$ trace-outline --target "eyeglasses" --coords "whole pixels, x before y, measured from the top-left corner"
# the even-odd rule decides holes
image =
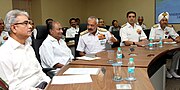
[[[130,17],[135,18],[135,16],[134,16],[128,16],[128,18],[132,18]]]
[[[4,25],[4,23],[0,23],[0,25]]]
[[[14,23],[14,25],[23,24],[21,25],[26,25],[27,27],[28,24],[33,25],[33,22],[31,21],[25,21],[21,23]]]

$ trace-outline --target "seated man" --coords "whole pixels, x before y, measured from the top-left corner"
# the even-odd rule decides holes
[[[136,20],[136,13],[134,11],[130,11],[128,12],[126,18],[127,16],[127,23],[123,25],[122,26],[120,30],[120,34],[121,40],[120,46],[122,46],[127,45],[125,46],[133,45],[142,46],[146,44],[147,42],[147,37],[141,27],[141,26],[135,24]]]
[[[8,32],[6,32],[4,31],[4,27],[5,27],[3,19],[0,17],[0,46],[5,43],[5,41],[8,39],[9,35],[8,37]]]
[[[30,37],[32,33],[32,27],[31,22],[30,22],[28,13],[24,11],[16,10],[12,10],[8,12],[5,18],[5,23],[6,29],[9,33],[10,31],[10,36],[6,42],[0,48],[0,76],[9,86],[9,90],[37,90],[39,89],[35,87],[40,87],[43,83],[46,87],[46,84],[50,81],[50,78],[47,76],[45,74],[42,70],[42,69],[36,57],[33,49],[30,45],[29,42],[26,41],[28,37]],[[41,87],[41,89],[44,89],[45,87]]]
[[[119,47],[121,39],[119,35],[120,30],[121,26],[119,26],[119,24],[117,20],[113,20],[112,22],[112,26],[110,26],[109,31],[111,33],[118,39],[118,42],[114,43],[113,43],[112,47]]]
[[[175,32],[174,28],[170,25],[168,25],[169,15],[169,13],[168,12],[164,12],[162,13],[158,16],[158,18],[159,24],[154,25],[151,29],[150,35],[150,39],[151,38],[155,41],[159,41],[160,39],[161,36],[163,42],[171,42],[176,41],[177,43],[180,42],[180,36]],[[176,67],[178,64],[178,60],[180,60],[180,51],[178,50],[177,50],[174,52],[167,53],[173,55],[172,60],[171,66],[170,68],[170,72],[171,73],[167,72],[167,76],[168,78],[172,78],[173,75],[176,78],[180,78],[180,76],[176,74],[175,69],[176,71]]]
[[[146,25],[143,23],[144,19],[143,16],[138,16],[138,20],[137,25],[141,26],[144,31],[146,29]]]
[[[109,26],[105,25],[105,23],[103,19],[102,18],[98,18],[98,27],[103,28],[109,30]]]
[[[78,34],[79,30],[79,27],[77,26],[77,22],[75,18],[71,18],[69,21],[69,22],[71,26],[68,30],[67,28],[66,34],[66,38],[75,38],[75,34]]]
[[[121,26],[119,26],[119,24],[117,20],[113,20],[112,22],[112,26],[110,26],[109,31],[111,32],[116,31],[120,31]]]
[[[105,49],[105,46],[106,42],[110,43],[117,42],[117,40],[110,32],[105,29],[101,28],[98,28],[97,23],[98,25],[98,19],[96,17],[92,16],[88,18],[87,23],[88,23],[87,28],[89,30],[86,30],[80,33],[81,35],[79,39],[78,46],[77,44],[77,49],[75,50],[79,51],[80,56],[82,56],[86,54],[93,54],[101,51]]]
[[[61,24],[58,22],[53,21],[52,23],[49,23],[49,34],[46,39],[45,39],[40,47],[39,52],[41,60],[41,64],[43,68],[60,68],[67,64],[68,64],[68,62],[72,60],[74,58],[72,54],[70,49],[67,46],[65,42],[62,38],[62,33],[63,33]]]

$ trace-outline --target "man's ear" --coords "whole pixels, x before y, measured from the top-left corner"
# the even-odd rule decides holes
[[[54,30],[50,29],[49,32],[49,34],[52,34],[52,31]]]
[[[13,26],[15,25],[10,25],[12,26],[10,27],[13,33],[16,33],[17,27]]]

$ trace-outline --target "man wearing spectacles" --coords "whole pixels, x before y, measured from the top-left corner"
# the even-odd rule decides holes
[[[0,76],[9,86],[9,90],[38,90],[38,88],[44,89],[48,81],[49,83],[50,79],[47,75],[46,77],[45,73],[42,70],[42,69],[36,57],[33,49],[30,45],[29,42],[26,41],[28,37],[30,37],[32,33],[32,27],[31,22],[30,22],[28,13],[24,11],[18,10],[12,10],[8,12],[5,19],[5,23],[6,29],[10,34],[10,36],[6,42],[0,48]],[[40,87],[43,83],[44,87]]]
[[[53,68],[57,69],[56,68],[60,69],[61,68],[65,65],[67,64],[74,58],[71,51],[68,47],[65,42],[62,38],[63,33],[61,24],[58,22],[53,21],[52,23],[49,23],[49,33],[46,39],[45,39],[40,47],[39,52],[41,60],[41,64],[43,68]]]
[[[141,46],[145,45],[147,41],[147,37],[142,29],[142,27],[138,25],[136,25],[136,13],[134,11],[130,11],[128,12],[126,18],[127,16],[127,23],[123,25],[122,26],[120,30],[120,34],[121,40],[120,46],[122,46],[127,45],[125,46],[134,45]]]

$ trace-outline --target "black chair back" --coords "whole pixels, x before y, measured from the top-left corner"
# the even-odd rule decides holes
[[[9,90],[9,87],[7,83],[1,78],[0,79],[0,90]]]
[[[180,31],[176,32],[179,34],[180,37]]]
[[[147,37],[148,40],[149,38],[150,30],[152,29],[146,29],[144,30],[143,30]]]
[[[87,30],[87,23],[83,23],[79,25],[79,34],[83,31]]]
[[[44,40],[45,40],[49,32],[47,29],[47,27],[43,25],[37,25],[36,27],[37,31],[37,35],[35,40],[34,38],[32,41],[32,46],[35,52],[37,58],[41,65],[41,62],[39,52],[39,48]]]
[[[117,47],[119,47],[120,46],[121,38],[119,34],[119,31],[113,31],[111,32],[118,41],[118,42],[113,43],[112,48]]]

